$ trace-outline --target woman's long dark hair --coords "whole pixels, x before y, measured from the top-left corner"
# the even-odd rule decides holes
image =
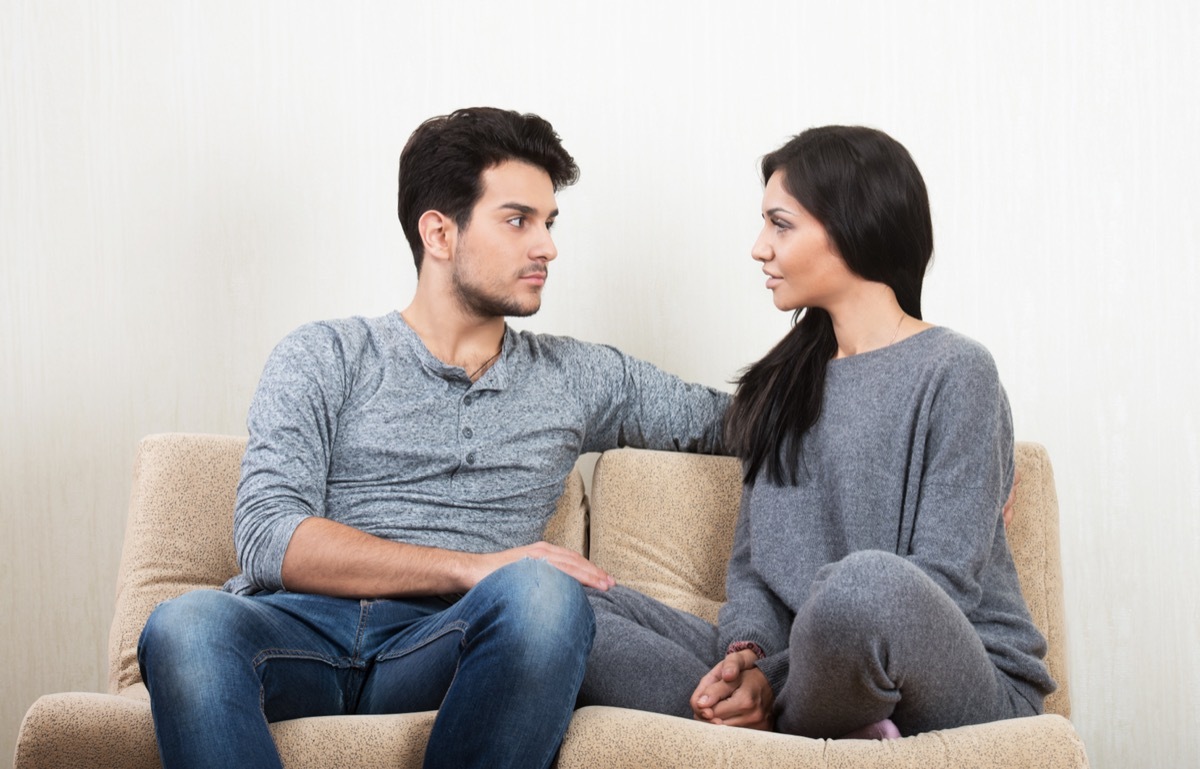
[[[891,286],[904,312],[920,320],[923,277],[934,247],[927,191],[919,171],[906,149],[886,134],[866,127],[826,126],[807,130],[763,158],[761,166],[764,184],[777,172],[782,172],[783,187],[824,227],[832,246],[854,274]],[[726,440],[733,452],[743,460],[744,482],[752,484],[764,468],[771,483],[796,484],[803,435],[820,417],[827,363],[836,354],[837,344],[830,315],[819,307],[797,309],[790,332],[763,358],[742,372],[726,421]]]

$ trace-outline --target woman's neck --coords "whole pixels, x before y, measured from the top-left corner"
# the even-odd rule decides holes
[[[892,289],[884,284],[870,281],[864,281],[848,295],[826,309],[831,317],[837,342],[837,352],[834,358],[843,358],[883,348],[926,329],[931,325],[909,315],[902,310]]]

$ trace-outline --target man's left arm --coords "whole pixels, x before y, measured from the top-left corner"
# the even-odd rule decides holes
[[[586,437],[583,451],[600,451],[623,446],[638,448],[711,454],[724,454],[723,433],[724,416],[731,398],[729,394],[703,385],[687,382],[652,365],[607,346],[589,345],[580,367],[584,399],[590,401],[595,419]]]

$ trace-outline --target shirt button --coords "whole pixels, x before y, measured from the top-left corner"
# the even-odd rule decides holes
[[[467,463],[471,465],[475,463],[476,456],[474,452],[470,452],[466,458]]]
[[[464,404],[468,406],[472,404],[475,398],[474,394],[469,394],[464,397]]]
[[[466,427],[462,429],[462,434],[465,438],[469,439],[473,437],[473,433],[472,428]]]

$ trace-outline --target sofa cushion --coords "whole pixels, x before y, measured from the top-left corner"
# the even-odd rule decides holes
[[[118,693],[141,680],[136,659],[136,643],[150,613],[158,603],[195,588],[217,588],[238,571],[232,539],[233,509],[245,439],[231,436],[166,434],[149,436],[140,443],[134,464],[129,514],[117,584],[116,608],[109,643],[109,692]]]
[[[975,769],[1026,769],[1030,767],[1068,767],[1083,769],[1089,766],[1082,743],[1068,720],[1056,715],[1036,716],[930,732],[897,740],[822,740],[730,727],[718,727],[682,718],[611,707],[591,706],[575,711],[561,749],[557,769],[644,769],[693,769],[697,767],[770,767],[774,769],[946,769],[968,767]]]
[[[737,514],[741,487],[739,462],[735,458],[624,449],[604,453],[598,461],[593,476],[590,557],[595,563],[613,574],[619,583],[714,623],[725,596],[725,577]]]
[[[161,767],[153,728],[149,702],[140,684],[119,695],[76,693],[47,695],[37,700],[27,713],[19,734],[14,763],[16,769],[62,769],[66,767],[89,767],[95,769],[157,769]],[[329,767],[354,767],[358,769],[418,769],[422,766],[427,739],[436,713],[429,711],[409,714],[304,718],[273,723],[270,728],[284,765],[290,769],[323,769]]]

